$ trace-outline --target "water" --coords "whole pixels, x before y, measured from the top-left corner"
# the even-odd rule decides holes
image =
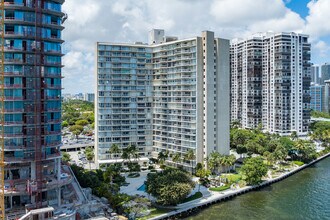
[[[234,198],[234,199],[214,205],[199,212],[196,216],[188,217],[187,220],[212,220],[216,219],[227,220],[257,220],[261,219],[274,220],[309,220],[311,219],[330,220],[330,157],[286,179],[270,186],[264,188],[259,191],[254,191]]]
[[[142,185],[136,190],[141,191],[145,192],[146,191],[146,187],[144,183],[143,185]]]

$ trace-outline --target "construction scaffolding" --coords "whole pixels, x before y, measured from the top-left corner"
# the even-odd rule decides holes
[[[1,100],[0,106],[1,104],[0,121],[1,124],[0,129],[1,129],[0,134],[1,135],[0,140],[0,215],[1,219],[5,219],[5,194],[4,190],[5,188],[4,184],[5,174],[4,176],[5,169],[4,156],[5,152],[4,147],[4,111],[5,107],[4,102],[4,95],[5,97],[4,90],[4,65],[5,59],[4,54],[5,38],[4,40],[5,31],[4,18],[5,20],[4,4],[4,0],[1,0],[0,5],[0,14],[1,18],[0,31],[1,32],[0,47],[1,52],[0,53],[1,58],[0,59],[0,72],[1,70],[0,77],[0,102]]]

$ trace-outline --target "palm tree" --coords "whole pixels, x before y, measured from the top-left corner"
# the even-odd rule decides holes
[[[104,179],[105,181],[109,181],[110,185],[111,183],[112,185],[113,177],[117,172],[114,168],[113,166],[109,166],[103,174]]]
[[[159,162],[161,165],[164,164],[164,163],[167,158],[167,155],[163,152],[165,151],[162,151],[158,153],[158,158]]]
[[[235,170],[235,166],[236,158],[234,155],[229,155],[228,158],[228,164],[231,168],[233,165]]]
[[[129,162],[131,158],[131,156],[128,151],[126,147],[125,149],[122,150],[122,154],[121,157],[123,160],[123,162],[128,160]]]
[[[172,160],[176,165],[177,168],[177,163],[181,161],[181,154],[179,153],[175,153],[177,154],[172,155]]]
[[[117,154],[121,153],[121,150],[117,144],[112,144],[112,146],[110,148],[109,153],[112,154],[116,155],[116,159],[115,163],[117,163]]]
[[[207,164],[209,169],[214,172],[216,169],[218,173],[219,172],[219,168],[220,164],[221,156],[219,152],[211,152],[208,158],[207,159]]]
[[[91,162],[94,158],[94,154],[93,150],[87,150],[89,151],[86,150],[85,152],[86,158],[89,162],[89,165],[91,171]]]
[[[301,156],[304,151],[305,147],[305,142],[302,140],[300,139],[296,141],[295,144],[295,149],[299,155],[300,160],[301,160]]]
[[[222,167],[225,167],[226,173],[228,173],[229,161],[229,160],[228,156],[224,155],[220,155],[220,156],[219,160],[220,158],[219,163]]]
[[[135,145],[129,145],[128,148],[128,153],[132,156],[130,157],[135,158],[136,161],[139,160],[140,156],[138,150]]]
[[[188,150],[184,157],[184,159],[189,161],[190,164],[190,162],[192,163],[194,159],[195,161],[195,155],[193,150],[191,149],[189,150]],[[191,164],[191,174],[193,174],[193,164]]]

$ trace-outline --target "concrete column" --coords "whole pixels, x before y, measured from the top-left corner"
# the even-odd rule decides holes
[[[58,159],[57,160],[57,180],[59,181],[60,180],[61,168],[61,158],[60,158]]]
[[[36,163],[35,162],[31,162],[31,179],[34,180],[36,179]]]
[[[58,191],[58,197],[57,195],[58,199],[58,206],[61,206],[61,188],[60,188],[56,191]]]
[[[12,196],[9,197],[10,203],[10,208],[12,208],[12,202],[13,204]]]

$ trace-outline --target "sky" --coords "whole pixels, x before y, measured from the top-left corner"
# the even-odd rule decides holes
[[[279,32],[295,32],[307,34],[312,45],[312,56],[311,61],[316,64],[321,64],[330,61],[330,0],[66,0],[62,8],[64,12],[68,14],[68,18],[64,24],[63,38],[65,42],[63,46],[64,57],[63,80],[64,93],[94,92],[95,56],[96,42],[134,42],[138,41],[147,42],[148,31],[154,28],[165,29],[165,34],[181,38],[199,36],[203,30],[214,31],[216,36],[229,39],[246,37],[254,33],[270,31]]]

